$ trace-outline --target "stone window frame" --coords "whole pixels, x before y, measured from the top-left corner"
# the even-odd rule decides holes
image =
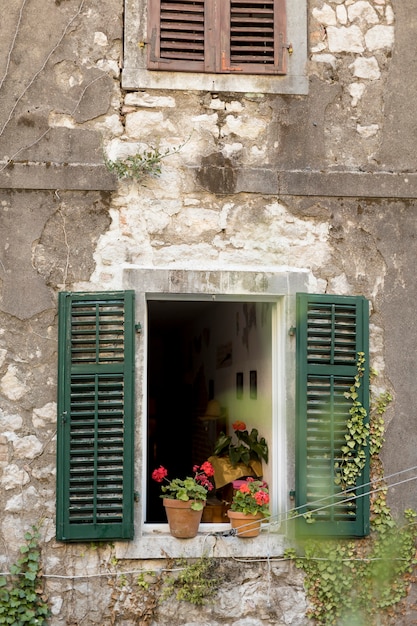
[[[127,268],[123,274],[123,289],[135,290],[136,319],[145,330],[138,338],[136,349],[136,408],[135,485],[144,493],[146,482],[146,465],[144,458],[146,435],[145,419],[147,402],[146,393],[147,386],[146,365],[147,344],[146,319],[148,299],[175,300],[192,300],[216,299],[220,301],[268,301],[275,304],[272,331],[272,356],[274,385],[272,418],[274,437],[269,447],[273,476],[280,476],[279,480],[275,480],[272,493],[274,521],[291,506],[287,495],[294,487],[294,427],[288,417],[295,414],[295,337],[287,330],[295,326],[295,307],[296,293],[308,290],[308,272],[275,269],[250,271],[209,271]],[[229,529],[227,524],[202,524],[196,538],[185,541],[171,537],[167,524],[146,524],[144,518],[146,498],[142,494],[135,506],[135,538],[129,542],[116,542],[116,557],[130,559],[143,558],[156,559],[168,554],[172,557],[199,557],[204,550],[217,557],[253,557],[265,555],[282,556],[285,546],[286,523],[277,524],[254,539],[240,541],[233,537],[216,538],[209,533]]]
[[[293,51],[287,60],[287,74],[282,76],[272,75],[239,75],[184,72],[153,71],[147,69],[147,0],[125,0],[125,17],[124,60],[122,72],[122,87],[126,90],[153,89],[185,90],[219,92],[289,94],[304,95],[308,94],[308,78],[306,73],[307,59],[307,0],[287,0],[286,12],[287,32],[287,40]]]

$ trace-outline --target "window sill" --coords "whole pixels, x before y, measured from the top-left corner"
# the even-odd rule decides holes
[[[196,91],[219,92],[253,93],[262,94],[289,94],[306,95],[308,91],[308,79],[306,75],[288,75],[284,76],[272,75],[246,75],[214,74],[175,72],[157,72],[135,67],[125,67],[122,73],[122,86],[124,90],[151,89],[190,90]]]
[[[215,535],[211,533],[229,532],[230,524],[200,524],[200,531],[196,537],[191,539],[178,539],[171,536],[167,524],[158,525],[145,525],[144,530],[141,536],[129,543],[117,542],[116,547],[116,559],[155,559],[171,557],[176,558],[198,558],[204,553],[212,557],[243,557],[252,558],[277,557],[282,556],[286,545],[286,537],[279,532],[279,528],[264,529],[257,538],[240,538],[233,536]]]

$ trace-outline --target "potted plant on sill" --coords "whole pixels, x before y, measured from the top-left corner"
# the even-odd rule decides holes
[[[257,536],[260,532],[262,519],[269,516],[269,494],[267,484],[263,481],[248,477],[235,491],[233,497],[231,506],[227,513],[230,520],[231,525],[236,531],[237,536],[244,538]]]
[[[171,480],[167,479],[168,471],[162,466],[152,472],[152,479],[159,483],[167,482],[161,488],[163,501],[171,534],[178,538],[191,538],[197,535],[203,509],[205,505],[208,492],[213,489],[213,484],[208,479],[214,475],[214,469],[210,462],[206,461],[200,466],[193,466],[194,476],[183,479],[175,478]]]
[[[259,437],[258,430],[254,428],[249,433],[243,421],[237,420],[232,425],[233,431],[233,435],[227,435],[223,432],[221,432],[215,444],[214,453],[209,459],[214,468],[214,477],[216,489],[220,489],[229,483],[246,476],[250,476],[258,478],[263,476],[262,461],[268,462],[268,446],[264,437]]]

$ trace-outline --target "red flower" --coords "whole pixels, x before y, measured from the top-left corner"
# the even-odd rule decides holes
[[[263,491],[261,490],[254,494],[254,498],[257,504],[259,505],[268,504],[269,502],[269,495]]]
[[[239,491],[242,493],[250,493],[250,489],[248,485],[245,483],[240,486]]]
[[[234,431],[242,431],[246,430],[246,424],[243,422],[239,420],[236,420],[232,425],[232,429],[233,427]]]
[[[201,466],[201,471],[202,471],[209,477],[213,476],[214,474],[214,468],[210,462],[209,461],[205,461]]]
[[[165,477],[167,476],[168,472],[163,466],[158,467],[160,468],[154,470],[152,473],[152,479],[159,483],[162,483]]]

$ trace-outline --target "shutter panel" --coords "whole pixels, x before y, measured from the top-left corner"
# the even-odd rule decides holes
[[[133,413],[134,317],[133,313],[134,293],[129,291],[104,293],[59,293],[58,432],[57,461],[57,539],[65,541],[129,539],[133,536]]]
[[[173,0],[148,0],[148,39],[149,49],[148,65],[149,69],[205,72],[205,0],[184,0],[180,2]]]
[[[309,513],[314,522],[308,523],[301,517],[297,528],[301,534],[335,536],[363,536],[369,533],[369,496],[365,495],[369,490],[369,445],[366,449],[367,462],[355,489],[344,492],[335,482],[336,474],[335,463],[340,462],[341,448],[345,443],[346,422],[350,416],[352,401],[344,395],[353,384],[357,370],[358,351],[365,354],[365,371],[361,381],[358,399],[368,413],[369,407],[368,302],[363,297],[333,296],[320,296],[305,294],[297,294],[297,452],[296,475],[296,503],[300,513]]]
[[[195,0],[148,0],[148,69],[221,73],[268,74],[284,74],[286,70],[284,48],[286,35],[285,12],[285,0]]]
[[[283,0],[230,0],[230,50],[229,63],[231,71],[248,74],[281,74],[285,73],[284,61],[286,57],[283,47],[285,43],[285,6]]]

